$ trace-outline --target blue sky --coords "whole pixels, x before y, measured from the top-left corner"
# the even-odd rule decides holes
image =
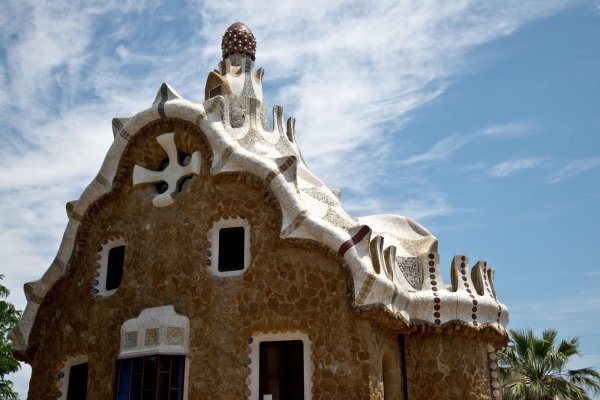
[[[150,105],[161,83],[168,82],[186,99],[202,101],[206,74],[220,61],[220,38],[227,26],[238,19],[250,26],[258,40],[257,65],[265,68],[265,97],[268,109],[278,103],[297,118],[297,136],[309,167],[332,187],[342,188],[344,204],[355,216],[394,212],[419,220],[439,238],[441,259],[447,261],[446,278],[453,254],[467,254],[472,260],[485,259],[496,268],[496,290],[511,312],[510,328],[557,328],[562,336],[579,336],[584,354],[573,366],[600,366],[600,300],[595,291],[600,282],[596,227],[600,221],[600,2],[596,1],[323,1],[166,2],[106,1],[94,6],[73,0],[47,2],[4,0],[0,22],[0,164],[4,172],[0,177],[0,254],[5,283],[12,291],[10,300],[23,309],[22,284],[40,277],[54,257],[67,221],[64,204],[76,198],[95,175],[112,140],[111,119],[115,116],[130,116]],[[17,389],[25,395],[29,370],[25,368],[14,377]]]

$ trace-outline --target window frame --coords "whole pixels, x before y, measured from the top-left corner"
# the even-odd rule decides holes
[[[243,216],[238,216],[234,217],[224,214],[221,219],[214,223],[208,233],[208,243],[206,264],[212,274],[219,277],[230,277],[239,276],[245,273],[249,268],[251,261],[251,253],[250,249],[251,237],[251,230],[249,221]],[[238,270],[224,271],[219,271],[220,230],[226,228],[235,228],[237,227],[244,228],[244,231],[243,268]]]
[[[223,85],[221,84],[209,90],[208,97],[208,99],[212,99],[211,98],[223,95]]]
[[[244,266],[244,254],[246,230],[243,226],[235,226],[233,227],[223,227],[219,229],[219,239],[217,263],[217,270],[220,272],[229,272],[243,270]],[[223,242],[225,238],[230,244],[236,246],[235,250],[237,254],[230,256],[227,251],[225,251]],[[225,265],[225,259],[233,265]],[[239,248],[236,248],[241,245],[241,254],[239,254]],[[241,232],[241,238],[238,236]]]
[[[110,239],[104,239],[96,248],[97,253],[96,260],[96,270],[92,284],[92,292],[95,296],[102,297],[107,297],[113,295],[119,288],[122,285],[125,274],[125,267],[127,259],[127,245],[123,237],[118,236]],[[125,247],[124,252],[121,279],[119,287],[108,290],[106,288],[108,272],[108,264],[110,251],[113,249],[121,246]]]
[[[183,400],[187,399],[188,381],[188,370],[189,366],[188,357],[182,354],[169,354],[158,353],[154,354],[148,354],[135,357],[118,358],[116,365],[115,383],[114,390],[114,399],[119,400],[119,392],[121,380],[122,364],[127,361],[142,360],[142,367],[140,393],[141,397],[143,394],[143,386],[145,378],[144,372],[144,360],[154,357],[158,358],[156,366],[160,366],[160,359],[165,358],[170,358],[171,370],[170,368],[169,374],[173,374],[174,359],[179,359],[182,363],[180,372],[182,376],[181,387],[174,390],[180,390],[181,395],[180,399],[173,399],[176,400]],[[153,387],[154,391],[152,395],[157,400],[159,395],[160,376],[162,372],[159,367],[155,367]],[[136,374],[130,372],[129,377],[128,388],[131,388],[132,379]],[[138,399],[134,399],[128,398],[128,400],[140,400]],[[172,390],[169,383],[169,392]],[[171,382],[170,376],[168,381]]]
[[[312,344],[308,334],[298,331],[288,331],[290,332],[268,333],[258,332],[248,339],[248,344],[250,348],[250,355],[248,360],[250,371],[250,379],[248,383],[250,394],[248,400],[263,400],[259,398],[260,382],[260,344],[264,342],[302,341],[303,349],[303,368],[304,390],[304,400],[312,400],[312,393],[314,366],[312,355]]]
[[[259,396],[271,395],[274,393],[263,393],[268,390],[270,378],[276,378],[280,390],[279,397],[283,397],[288,400],[291,392],[291,397],[297,397],[299,391],[304,399],[304,378],[303,374],[304,366],[303,352],[304,344],[301,340],[285,340],[283,341],[262,341],[259,345],[260,356],[259,367]],[[269,352],[275,356],[274,366],[267,362],[269,357],[264,358]],[[299,359],[293,356],[299,356]]]
[[[68,392],[71,369],[74,365],[75,366],[83,364],[88,364],[88,375],[87,373],[88,385],[89,383],[89,360],[87,355],[80,355],[68,357],[59,370],[56,375],[57,381],[56,385],[57,390],[56,395],[57,400],[67,400],[68,396]],[[86,390],[86,398],[87,396],[87,388]],[[86,388],[88,386],[86,383]]]
[[[125,245],[112,247],[108,252],[107,261],[106,278],[104,283],[104,287],[107,292],[112,291],[116,291],[121,285],[123,276],[126,247]],[[111,265],[111,260],[119,263],[118,272],[114,271],[116,265]],[[117,282],[116,286],[109,288],[109,282],[112,286],[112,284]],[[115,276],[119,277],[115,281]]]

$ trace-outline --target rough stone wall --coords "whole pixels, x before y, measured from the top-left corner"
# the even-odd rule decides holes
[[[209,176],[211,154],[200,134],[191,124],[166,120],[148,127],[136,137],[125,155],[116,180],[117,190],[98,201],[94,209],[83,221],[78,237],[78,247],[72,259],[69,272],[46,296],[30,339],[31,349],[29,356],[33,369],[29,399],[56,399],[56,374],[68,356],[87,353],[89,360],[88,400],[105,400],[113,397],[121,325],[126,320],[137,317],[144,308],[173,304],[177,312],[190,319],[189,399],[242,399],[248,396],[247,375],[248,337],[257,332],[301,331],[308,334],[312,343],[314,399],[383,399],[383,357],[389,355],[392,370],[397,363],[398,348],[395,336],[356,316],[351,307],[351,290],[347,272],[339,259],[323,247],[303,241],[283,241],[278,236],[281,216],[275,201],[264,184],[252,176],[232,175]],[[201,174],[193,178],[185,190],[175,195],[173,206],[161,208],[152,207],[153,185],[132,188],[131,174],[135,163],[154,170],[165,156],[154,136],[175,130],[178,150],[191,153],[199,148],[202,154]],[[212,275],[206,264],[208,245],[207,234],[212,224],[224,215],[244,215],[251,224],[251,264],[249,270],[240,277],[219,278]],[[98,246],[107,238],[122,236],[127,242],[123,280],[115,295],[98,299],[91,292]]]
[[[431,399],[446,400],[490,400],[491,394],[488,367],[487,341],[483,338],[463,336],[448,332],[441,334],[420,333],[409,337],[406,342],[407,350],[407,365],[409,400],[427,400]]]
[[[403,395],[402,392],[402,375],[400,361],[400,350],[396,334],[384,328],[377,326],[373,327],[370,323],[364,325],[365,332],[364,337],[368,337],[370,362],[370,380],[372,389],[371,399],[384,400],[401,400]]]

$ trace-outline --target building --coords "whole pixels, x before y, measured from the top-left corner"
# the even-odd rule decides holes
[[[256,400],[337,399],[499,399],[495,351],[506,343],[507,308],[496,299],[492,281],[493,271],[481,260],[471,267],[466,256],[454,256],[451,266],[452,283],[446,285],[441,278],[436,237],[414,221],[394,214],[354,218],[342,208],[339,191],[328,189],[307,167],[296,142],[293,117],[284,122],[282,107],[275,106],[270,130],[261,89],[263,70],[254,68],[256,41],[248,27],[238,22],[227,29],[222,42],[223,58],[218,69],[208,74],[204,103],[191,103],[163,83],[152,105],[130,118],[113,119],[114,141],[99,172],[78,200],[67,204],[69,222],[55,260],[40,280],[25,285],[28,306],[13,334],[15,355],[32,366],[29,399],[252,399]]]

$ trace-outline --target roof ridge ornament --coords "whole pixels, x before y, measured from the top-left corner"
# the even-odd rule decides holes
[[[223,59],[225,59],[229,56],[235,54],[241,54],[249,57],[255,62],[256,48],[256,40],[251,30],[244,24],[240,22],[236,22],[228,27],[222,38],[222,42],[221,46]]]

